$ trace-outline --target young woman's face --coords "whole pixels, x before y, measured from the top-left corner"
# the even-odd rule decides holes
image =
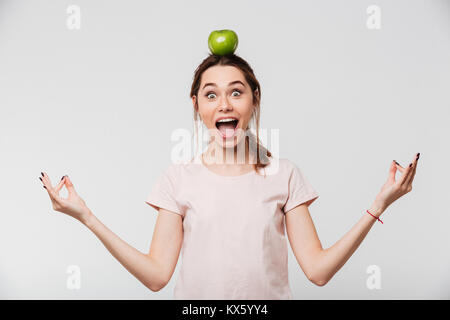
[[[241,70],[233,66],[214,66],[209,68],[202,74],[200,87],[198,93],[198,112],[202,120],[208,129],[212,138],[223,147],[234,147],[243,138],[254,109],[252,91]],[[219,122],[220,119],[230,119],[228,118],[236,119],[231,122]],[[194,107],[196,98],[194,95],[193,99]]]

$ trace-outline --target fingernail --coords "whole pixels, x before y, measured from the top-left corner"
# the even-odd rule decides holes
[[[42,186],[45,188],[46,188],[46,186]]]
[[[42,182],[42,178],[40,177],[39,178]]]
[[[412,165],[412,163],[410,163],[409,166],[410,168]]]
[[[43,172],[42,171],[41,174],[43,178],[44,176]]]
[[[65,176],[62,176],[61,180],[63,180]]]
[[[397,165],[401,165],[396,161],[394,160]]]
[[[420,153],[417,153],[417,154],[416,158],[419,159],[420,155]]]

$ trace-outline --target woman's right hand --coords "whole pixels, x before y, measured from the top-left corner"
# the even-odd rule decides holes
[[[43,183],[49,195],[52,202],[53,210],[64,213],[76,219],[85,224],[89,218],[93,215],[90,209],[86,205],[84,201],[77,193],[70,179],[67,175],[62,178],[57,186],[55,187],[52,186],[50,179],[46,173],[41,172],[42,178],[40,176],[39,178]],[[62,198],[59,194],[59,192],[64,185],[68,191],[68,198]]]

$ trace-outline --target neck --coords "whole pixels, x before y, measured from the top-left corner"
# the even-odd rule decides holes
[[[220,146],[216,143],[210,142],[206,151],[203,158],[204,158],[205,162],[217,164],[225,164],[242,165],[246,165],[250,163],[249,159],[254,159],[250,153],[248,143],[245,142],[245,139],[242,139],[241,143],[233,147],[228,148]]]

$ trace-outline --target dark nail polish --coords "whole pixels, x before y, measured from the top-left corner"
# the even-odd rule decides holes
[[[417,159],[419,159],[420,155],[420,153],[417,154]]]
[[[63,180],[65,176],[62,176],[61,181]]]
[[[412,165],[412,163],[410,163],[409,166],[410,168]]]
[[[44,176],[43,172],[42,171],[41,174],[43,178]]]
[[[42,178],[40,177],[39,178],[42,182]]]
[[[396,161],[394,160],[397,165],[401,165]]]
[[[45,188],[46,188],[46,186],[42,186]]]

